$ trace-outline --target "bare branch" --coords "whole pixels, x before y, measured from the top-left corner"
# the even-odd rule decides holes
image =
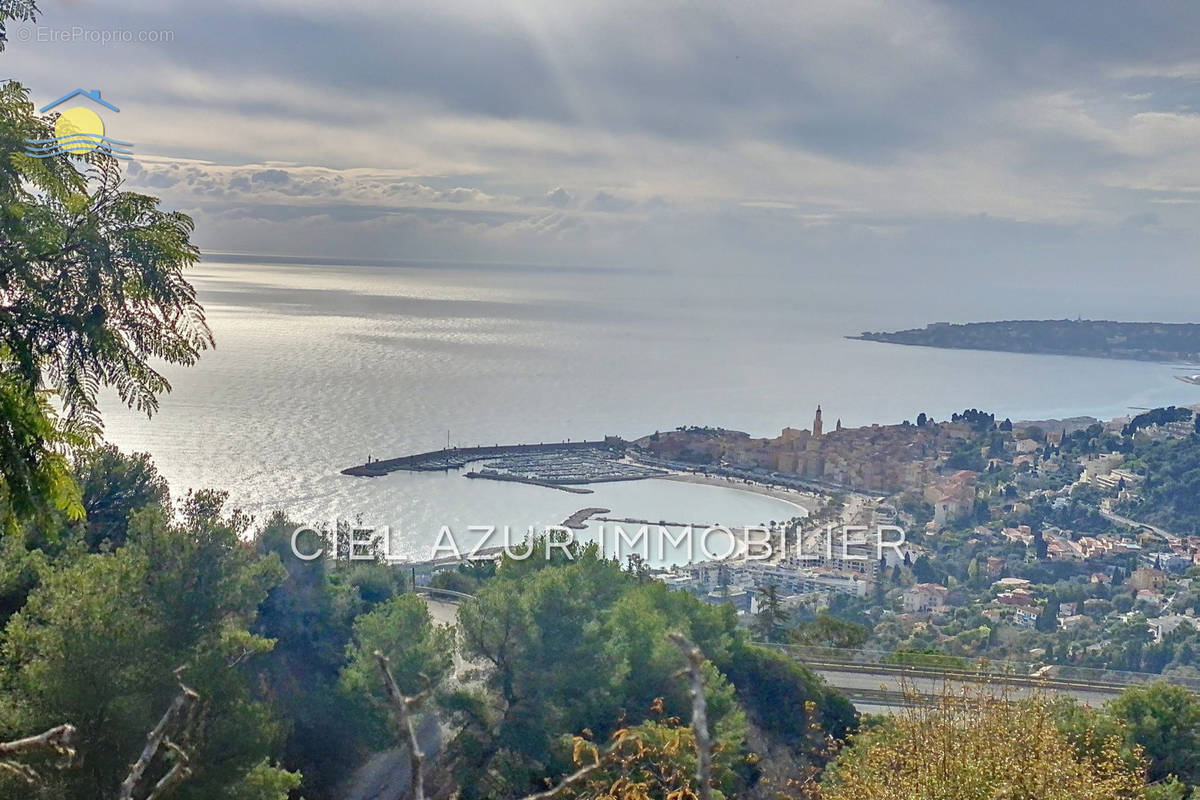
[[[188,778],[193,774],[190,768],[188,754],[181,748],[168,740],[164,742],[164,746],[170,749],[177,759],[171,768],[156,784],[145,800],[161,800],[166,797]]]
[[[70,758],[74,755],[73,742],[77,730],[69,724],[63,724],[37,735],[8,742],[0,743],[0,771],[7,772],[32,784],[38,780],[39,774],[33,767],[9,759],[15,756],[19,756],[35,752],[46,752]]]
[[[581,781],[587,777],[601,766],[598,760],[596,763],[586,766],[567,776],[558,784],[554,787],[545,791],[526,796],[520,800],[551,800],[556,797],[562,792],[570,786]]]
[[[417,708],[428,695],[427,691],[412,697],[402,695],[390,672],[388,659],[379,650],[372,653],[379,666],[384,684],[385,692],[407,741],[410,759],[410,790],[411,800],[425,800],[424,789],[424,755],[421,750],[411,712]]]
[[[708,728],[707,711],[702,668],[705,658],[701,650],[693,643],[681,634],[671,633],[669,637],[683,653],[688,662],[687,672],[693,701],[692,718],[692,727],[695,735],[698,760],[696,780],[699,800],[711,800],[712,744]]]
[[[74,727],[68,724],[63,724],[37,735],[9,742],[0,743],[0,757],[9,757],[24,754],[33,751],[47,751],[59,754],[69,754],[76,731]]]
[[[166,738],[168,731],[177,726],[177,721],[190,719],[190,710],[199,699],[199,695],[195,691],[180,683],[180,692],[154,728],[147,737],[147,742],[138,760],[134,763],[120,788],[118,800],[133,800],[133,794],[155,756],[164,747],[174,752],[177,758],[181,757],[163,779],[159,781],[145,800],[153,800],[165,796],[160,793],[160,788],[174,772],[176,776],[165,788],[172,789],[182,778],[178,777],[181,772],[191,773],[186,764],[186,757],[179,748],[169,742]],[[184,769],[178,770],[182,763]]]

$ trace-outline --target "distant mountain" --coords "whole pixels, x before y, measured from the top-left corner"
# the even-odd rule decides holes
[[[941,322],[928,325],[924,328],[892,332],[867,332],[846,338],[889,343],[944,348],[1085,356],[1120,359],[1200,362],[1200,324],[1184,323],[1124,322],[1088,320],[1015,320],[958,324]]]

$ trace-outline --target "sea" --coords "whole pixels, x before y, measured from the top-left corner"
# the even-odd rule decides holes
[[[593,494],[577,495],[543,487],[466,479],[459,473],[395,473],[379,478],[347,477],[339,471],[357,463],[446,447],[639,436],[684,425],[718,426],[774,437],[785,426],[808,428],[820,404],[826,427],[897,423],[925,412],[937,420],[971,407],[1014,419],[1128,416],[1140,408],[1200,402],[1200,388],[1175,380],[1181,365],[1071,357],[929,349],[849,340],[862,330],[890,330],[946,320],[1022,318],[1054,311],[985,292],[972,304],[970,291],[900,291],[886,281],[844,285],[837,280],[744,275],[734,269],[697,275],[669,269],[386,261],[339,263],[333,259],[208,256],[190,272],[217,343],[194,367],[164,369],[174,387],[150,420],[105,398],[106,438],[127,451],[149,451],[177,497],[194,488],[227,490],[232,504],[262,519],[280,509],[299,523],[326,524],[342,519],[389,528],[396,556],[425,559],[446,530],[470,541],[472,528],[520,531],[557,524],[582,507],[606,507],[614,517],[748,526],[798,515],[794,504],[740,489],[655,480],[595,485]],[[1120,318],[1152,319],[1155,309],[1137,309]],[[594,523],[583,536],[602,535]]]

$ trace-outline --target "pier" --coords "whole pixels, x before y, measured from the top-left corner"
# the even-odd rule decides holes
[[[532,444],[502,445],[487,447],[452,448],[385,460],[370,460],[365,464],[341,470],[343,474],[360,477],[378,477],[397,470],[420,471],[440,471],[459,470],[469,464],[482,462],[481,466],[466,473],[467,478],[523,483],[579,494],[591,494],[592,490],[579,487],[584,484],[647,479],[667,474],[665,470],[624,460],[625,442],[617,437],[608,437],[603,441],[592,441]]]
[[[366,463],[341,470],[342,474],[361,477],[378,477],[396,471],[441,471],[458,470],[472,462],[492,458],[521,455],[564,453],[594,449],[603,449],[615,452],[623,450],[624,442],[617,437],[607,437],[602,441],[590,441],[447,448],[428,452],[382,460],[378,459],[370,460]]]

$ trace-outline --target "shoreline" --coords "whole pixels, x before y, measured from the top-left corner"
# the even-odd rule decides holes
[[[824,502],[818,495],[808,492],[791,491],[756,483],[750,483],[718,477],[690,473],[672,472],[667,474],[654,477],[648,480],[667,480],[698,485],[716,486],[768,497],[785,502],[804,512],[804,516],[811,515]],[[812,499],[812,508],[802,504],[795,499],[797,496]]]

